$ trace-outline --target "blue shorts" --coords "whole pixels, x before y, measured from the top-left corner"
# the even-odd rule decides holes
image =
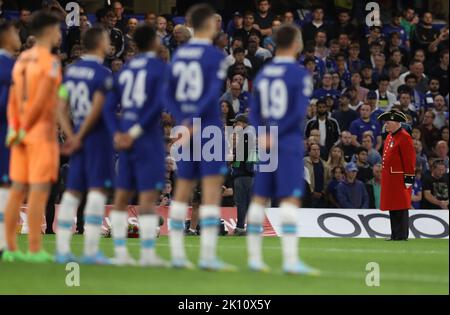
[[[164,147],[162,143],[157,145],[152,146],[152,142],[149,141],[141,145],[137,142],[131,150],[119,152],[118,167],[116,181],[116,187],[120,189],[139,192],[153,190],[162,190],[165,182],[165,160]]]
[[[278,198],[276,199],[291,197],[302,198],[304,191],[304,180],[303,175],[304,173],[303,158],[300,154],[296,154],[288,152],[279,152],[278,157],[278,168],[273,172],[256,172],[255,176],[253,192],[254,195],[267,198]]]
[[[83,192],[93,188],[103,188],[107,189],[113,187],[114,169],[114,153],[110,136],[103,138],[103,141],[97,141],[100,139],[89,138],[89,135],[84,142],[80,150],[74,153],[71,157],[69,163],[69,168],[66,188],[68,189]]]
[[[200,179],[207,176],[218,175],[226,175],[228,170],[226,162],[224,153],[225,149],[225,143],[222,138],[222,150],[219,155],[214,155],[214,151],[212,149],[207,152],[212,154],[206,161],[205,157],[200,154],[196,158],[194,155],[192,150],[193,146],[192,141],[191,144],[190,161],[182,160],[176,162],[177,168],[177,177],[188,180],[195,180]],[[202,152],[205,144],[208,140],[203,138],[201,148],[202,146]],[[195,157],[196,161],[193,161]]]

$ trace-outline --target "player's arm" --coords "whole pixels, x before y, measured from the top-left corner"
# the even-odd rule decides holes
[[[109,72],[105,77],[100,77],[100,82],[94,93],[92,97],[92,103],[91,110],[89,114],[83,122],[76,136],[81,142],[84,138],[90,131],[99,120],[102,116],[103,109],[105,102],[107,93],[111,90],[113,82],[113,78]]]
[[[20,122],[19,121],[19,111],[18,107],[16,89],[16,85],[12,84],[9,91],[9,95],[7,108],[8,130],[6,141],[6,146],[10,146],[16,142],[19,137]]]
[[[90,113],[83,122],[76,136],[82,141],[84,138],[98,121],[101,118],[104,104],[106,98],[104,93],[100,91],[96,91],[93,96],[92,107]]]
[[[161,114],[163,107],[163,101],[164,89],[162,80],[152,80],[154,85],[152,89],[151,89],[153,97],[147,99],[147,104],[144,104],[139,121],[128,130],[128,134],[130,135],[133,140],[135,140],[141,136],[144,131],[145,127],[151,123],[156,117]],[[149,82],[147,82],[147,86],[149,86]]]
[[[63,83],[58,90],[58,101],[57,112],[58,122],[60,126],[66,137],[71,138],[74,136],[72,125],[70,120],[69,107],[68,100],[69,102],[69,93],[65,85]]]

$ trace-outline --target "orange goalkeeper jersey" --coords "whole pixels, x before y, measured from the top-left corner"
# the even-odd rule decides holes
[[[36,45],[36,46],[23,52],[19,57],[13,69],[12,78],[12,83],[8,105],[8,121],[9,125],[24,129],[28,133],[24,139],[24,144],[45,141],[57,142],[56,112],[57,96],[57,91],[62,79],[61,67],[59,59],[44,48]]]

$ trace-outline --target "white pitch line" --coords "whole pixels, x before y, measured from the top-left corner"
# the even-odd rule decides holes
[[[401,254],[399,255],[408,254],[415,254],[419,255],[423,254],[432,255],[449,255],[449,251],[427,250],[405,250],[391,249],[393,250],[385,249],[378,249],[356,248],[328,248],[306,247],[302,246],[300,250],[323,252],[334,252],[357,253],[378,253]],[[219,248],[246,249],[246,246],[230,245],[219,245]],[[281,250],[281,246],[262,246],[266,249]],[[170,243],[161,243],[157,242],[157,247],[168,247]],[[129,243],[126,245],[133,247],[140,247],[140,243]],[[186,247],[197,248],[201,245],[193,244],[185,244]],[[80,241],[72,241],[72,244],[84,244],[84,242]],[[53,241],[49,241],[47,242],[56,243]]]
[[[393,281],[410,282],[436,283],[443,284],[448,284],[449,280],[448,278],[432,275],[427,274],[417,275],[403,274],[391,273],[387,273],[380,270],[380,281],[382,287],[383,280]],[[328,276],[334,278],[342,278],[346,279],[350,278],[357,279],[365,279],[366,275],[365,273],[351,272],[330,272],[324,271],[321,275]]]

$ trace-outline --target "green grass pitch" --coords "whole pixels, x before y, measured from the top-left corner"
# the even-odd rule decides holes
[[[97,266],[80,265],[80,287],[68,287],[65,283],[67,272],[64,265],[51,264],[33,265],[22,263],[0,263],[0,294],[178,294],[182,295],[227,294],[239,295],[294,294],[449,294],[449,240],[415,239],[405,242],[388,242],[378,239],[306,238],[300,240],[300,254],[307,263],[321,270],[322,275],[318,277],[283,275],[281,271],[281,253],[279,238],[268,237],[264,239],[264,253],[266,262],[273,268],[270,273],[264,274],[249,272],[246,268],[246,238],[229,236],[219,238],[219,255],[227,262],[237,265],[241,270],[234,273],[217,273],[194,270],[155,269],[135,267]],[[370,262],[377,262],[380,268],[380,286],[367,286],[365,280],[368,273],[365,266]],[[199,248],[199,237],[186,237],[187,254],[193,262],[197,261]],[[157,251],[162,257],[169,258],[168,237],[162,237],[158,240]],[[75,236],[72,244],[75,254],[80,254],[83,246],[83,236]],[[132,239],[127,243],[133,256],[139,257],[139,239]],[[112,239],[102,239],[101,247],[107,255],[112,255],[113,249]],[[44,237],[45,248],[53,253],[56,237],[49,235]],[[19,236],[21,249],[26,249],[26,236]]]

